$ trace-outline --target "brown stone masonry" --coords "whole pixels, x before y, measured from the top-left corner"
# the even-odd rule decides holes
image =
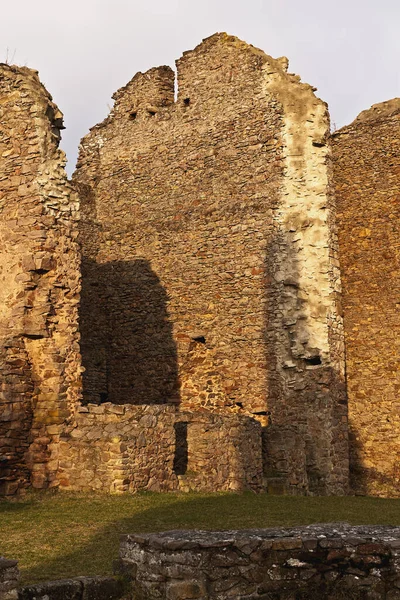
[[[399,322],[399,99],[366,110],[351,125],[330,136],[327,107],[299,77],[287,72],[287,58],[276,59],[224,32],[212,36],[177,60],[177,91],[174,72],[166,65],[138,74],[114,95],[115,104],[109,116],[83,139],[72,187],[64,172],[65,157],[58,147],[63,117],[33,70],[0,64],[0,494],[13,494],[26,487],[113,491],[163,490],[267,490],[274,493],[309,494],[346,494],[349,489],[349,434],[352,486],[356,493],[400,496]],[[350,425],[348,421],[342,312],[344,316]]]
[[[329,187],[328,116],[326,107],[298,77],[287,73],[287,59],[275,59],[229,35],[215,34],[177,61],[178,97],[174,102],[174,72],[166,66],[139,73],[115,95],[115,106],[108,118],[83,139],[74,182],[81,196],[82,298],[80,313],[84,403],[103,403],[148,405],[171,404],[184,413],[204,409],[219,414],[239,413],[257,418],[265,428],[265,477],[271,489],[296,493],[345,493],[347,489],[347,409],[344,389],[342,323],[336,307],[340,290],[333,206]]]
[[[400,253],[399,249],[400,191],[400,98],[374,106],[361,114],[352,124],[335,133],[333,137],[334,174],[338,211],[338,224],[343,290],[343,302],[345,325],[347,382],[349,401],[351,474],[353,488],[359,493],[383,495],[400,495],[400,342],[399,329],[400,307]]]
[[[62,126],[62,116],[33,70],[1,64],[0,70],[0,383],[0,494],[10,494],[30,483],[35,487],[48,487],[57,483],[59,433],[77,400],[80,387],[80,364],[77,311],[80,277],[78,248],[76,242],[77,198],[67,181],[64,169],[65,157],[58,148],[59,131]]]
[[[162,491],[180,490],[227,491],[262,491],[261,425],[254,419],[238,415],[224,415],[205,412],[177,413],[174,406],[150,406],[117,405],[107,404],[82,406],[77,412],[75,421],[68,426],[61,438],[60,451],[60,485],[65,490],[99,490],[109,492],[133,492],[141,490]]]

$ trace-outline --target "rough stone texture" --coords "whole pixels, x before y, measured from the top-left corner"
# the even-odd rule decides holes
[[[382,527],[354,527],[344,524],[332,524],[289,529],[274,529],[218,532],[180,531],[157,534],[128,535],[123,538],[120,553],[122,568],[132,579],[132,597],[136,600],[186,600],[190,599],[205,600],[315,600],[325,599],[336,600],[391,600],[400,599],[400,528]]]
[[[373,106],[370,110],[362,112],[352,124],[335,133],[333,137],[334,175],[338,209],[338,224],[343,290],[343,302],[346,342],[346,361],[349,404],[350,451],[352,487],[358,493],[380,495],[400,495],[400,404],[399,400],[400,344],[399,328],[400,294],[399,244],[400,198],[400,98]]]
[[[80,279],[76,226],[78,199],[67,181],[64,169],[65,156],[58,148],[59,132],[62,127],[62,115],[40,82],[34,70],[0,64],[0,361],[0,494],[11,494],[31,482],[34,487],[48,487],[57,483],[59,433],[77,399],[80,382],[80,359],[78,341],[77,309]]]
[[[174,101],[174,72],[166,66],[139,73],[114,95],[115,105],[109,117],[83,139],[74,183],[80,191],[82,215],[80,234],[83,256],[83,285],[80,315],[84,374],[83,400],[87,403],[175,404],[187,412],[204,408],[216,414],[238,413],[253,416],[265,427],[265,475],[269,489],[294,493],[346,493],[348,477],[346,397],[344,392],[342,321],[336,306],[340,288],[333,206],[329,184],[330,162],[326,141],[330,131],[326,106],[299,77],[287,73],[287,59],[277,60],[227,34],[216,34],[178,60],[178,98]]]
[[[124,588],[123,581],[112,577],[105,577],[97,576],[95,577],[80,577],[69,579],[45,582],[21,588],[18,592],[18,600],[117,600],[124,596]]]
[[[0,556],[0,600],[17,600],[18,594],[17,590],[19,581],[19,574],[18,565],[17,561],[13,560],[9,560]]]
[[[247,489],[262,491],[261,425],[253,419],[237,415],[223,415],[204,413],[177,413],[174,406],[151,406],[115,405],[107,403],[102,405],[89,405],[80,408],[73,423],[66,430],[61,439],[60,448],[60,486],[69,490],[98,490],[116,492],[146,490],[159,491],[182,490],[201,490],[205,491],[224,490],[242,491]]]
[[[116,600],[124,596],[125,590],[124,582],[121,578],[97,576],[93,577],[80,577],[62,580],[50,581],[27,586],[21,588],[19,585],[19,574],[18,563],[14,560],[10,560],[0,557],[0,600]]]
[[[115,105],[108,118],[83,138],[74,184],[82,203],[79,221],[78,196],[65,177],[65,158],[58,148],[62,116],[32,70],[0,64],[0,494],[12,494],[27,486],[120,491],[141,489],[166,490],[261,489],[261,452],[264,489],[276,493],[309,494],[348,493],[349,431],[351,436],[352,486],[357,493],[400,495],[400,416],[398,399],[398,248],[399,100],[374,106],[332,137],[334,168],[333,174],[327,107],[298,76],[287,73],[287,59],[275,59],[227,34],[216,34],[177,60],[178,94],[175,100],[174,72],[166,66],[139,73],[115,95]],[[347,422],[341,292],[333,182],[339,205],[339,226],[351,423]]]

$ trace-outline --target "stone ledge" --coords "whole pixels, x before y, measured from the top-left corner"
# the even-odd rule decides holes
[[[222,547],[230,545],[240,547],[243,541],[251,539],[253,543],[261,543],[267,540],[294,538],[300,539],[303,541],[315,538],[317,544],[325,548],[326,541],[336,539],[341,540],[345,543],[354,546],[371,541],[379,541],[395,547],[400,543],[400,527],[394,526],[353,526],[347,523],[341,522],[330,524],[318,524],[289,528],[274,528],[239,530],[213,531],[189,530],[174,530],[160,533],[148,534],[129,534],[122,537],[122,544],[131,542],[151,547],[157,547],[169,550],[196,548],[211,548]]]
[[[283,529],[277,528],[235,531],[172,531],[156,534],[138,534],[123,536],[121,543],[121,570],[132,578],[132,592],[134,598],[181,600],[192,598],[200,600],[259,600],[266,598],[275,600],[320,599],[338,600],[346,597],[350,600],[389,600],[400,599],[400,527],[380,526],[354,526],[344,523],[335,523]]]

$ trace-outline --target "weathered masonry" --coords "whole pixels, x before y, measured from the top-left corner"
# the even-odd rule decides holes
[[[0,558],[0,600],[57,600],[64,597],[73,600],[117,600],[127,598],[154,600],[271,600],[308,600],[312,598],[336,600],[398,600],[400,593],[400,528],[383,526],[350,526],[344,522],[330,525],[314,525],[289,529],[277,528],[234,531],[172,531],[159,534],[138,534],[123,536],[120,547],[120,559],[117,563],[118,577],[80,577],[46,582],[20,587],[17,562]]]
[[[287,58],[276,59],[228,34],[215,34],[177,60],[177,91],[174,72],[167,66],[140,73],[116,93],[112,113],[83,139],[72,184],[66,180],[63,155],[58,148],[62,116],[32,70],[0,64],[0,493],[11,494],[28,485],[75,490],[133,491],[140,490],[252,490],[297,494],[344,494],[349,492],[349,456],[352,488],[361,493],[400,495],[399,456],[397,245],[399,105],[395,100],[372,109],[330,138],[328,108],[299,77],[287,72]],[[345,380],[344,334],[347,346],[347,375]]]
[[[103,403],[176,406],[176,412],[201,410],[223,415],[246,415],[260,421],[265,429],[265,477],[271,490],[299,493],[346,493],[348,456],[342,320],[337,309],[340,287],[328,153],[329,120],[326,105],[296,76],[287,73],[287,60],[273,58],[231,36],[217,33],[177,61],[178,96],[174,102],[174,72],[166,66],[139,73],[115,95],[115,105],[111,115],[83,139],[74,182],[81,196],[82,296],[80,311],[84,403]]]
[[[335,133],[332,140],[338,219],[347,358],[346,362],[349,406],[350,447],[352,487],[360,493],[388,495],[400,493],[400,338],[399,334],[400,312],[400,226],[400,98],[373,106],[370,110],[362,112],[352,124]]]
[[[49,487],[57,481],[59,435],[80,394],[80,358],[78,340],[78,311],[80,276],[76,226],[78,199],[68,182],[64,169],[65,159],[58,146],[62,115],[40,83],[36,72],[29,69],[0,65],[0,350],[0,493],[9,494],[29,484],[39,487]]]
[[[271,598],[278,600],[294,599],[299,600],[321,599],[340,600],[346,598],[357,600],[397,600],[400,596],[400,571],[399,566],[400,544],[398,527],[355,527],[341,523],[330,525],[314,525],[289,529],[273,529],[234,531],[174,531],[157,534],[124,535],[120,551],[122,571],[131,575],[133,597],[151,600],[185,600],[192,597],[201,600],[266,600]]]

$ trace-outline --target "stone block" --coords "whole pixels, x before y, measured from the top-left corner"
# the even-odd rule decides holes
[[[199,599],[207,596],[207,592],[206,587],[204,582],[200,580],[190,580],[186,581],[172,581],[167,583],[166,590],[166,600],[186,600]]]

